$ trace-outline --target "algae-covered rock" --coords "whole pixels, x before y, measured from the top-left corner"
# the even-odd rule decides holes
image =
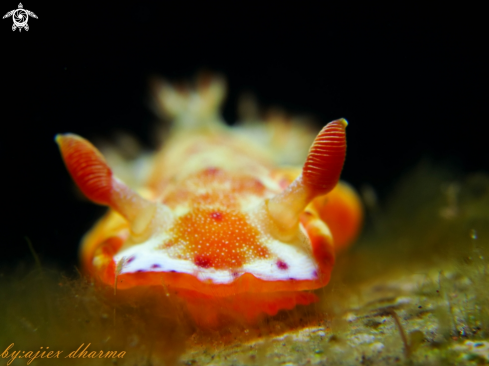
[[[32,271],[3,269],[0,278],[0,347],[5,364],[19,351],[12,365],[26,364],[39,351],[61,351],[57,360],[36,359],[31,364],[82,364],[153,365],[170,364],[193,365],[378,365],[404,364],[417,365],[476,365],[489,363],[489,270],[487,264],[489,248],[489,177],[480,173],[456,180],[449,170],[436,169],[428,164],[423,164],[402,181],[387,203],[379,206],[371,196],[367,210],[367,222],[363,235],[354,248],[339,257],[330,284],[316,293],[320,296],[320,303],[287,312],[283,311],[254,327],[241,325],[215,330],[199,330],[186,317],[178,302],[168,297],[166,293],[152,293],[142,301],[102,288],[79,275],[65,275],[37,264]],[[65,358],[78,349],[79,359]]]

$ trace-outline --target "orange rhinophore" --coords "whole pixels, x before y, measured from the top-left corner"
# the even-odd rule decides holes
[[[110,158],[118,155],[116,151],[109,152],[106,159],[90,142],[74,134],[59,134],[56,139],[68,170],[81,191],[93,202],[107,206],[111,209],[82,240],[81,259],[84,270],[90,275],[119,291],[137,286],[157,286],[181,299],[197,323],[214,328],[230,320],[252,323],[265,314],[274,315],[281,310],[318,301],[313,291],[328,284],[336,253],[349,245],[358,234],[362,220],[361,204],[354,190],[339,180],[346,153],[346,120],[338,119],[326,125],[313,141],[309,151],[304,151],[304,142],[311,135],[293,120],[275,118],[273,123],[244,121],[237,127],[227,127],[220,118],[218,108],[224,97],[225,89],[223,79],[215,78],[199,82],[195,90],[178,90],[166,83],[161,83],[156,90],[156,98],[164,116],[173,120],[173,129],[161,149],[153,155],[143,157],[135,164],[111,163]],[[306,157],[302,169],[288,166],[298,156]]]

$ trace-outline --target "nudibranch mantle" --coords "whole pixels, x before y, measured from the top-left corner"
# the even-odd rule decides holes
[[[218,78],[199,83],[196,91],[182,91],[163,83],[157,90],[157,100],[164,114],[173,119],[174,127],[163,148],[145,161],[148,173],[141,184],[131,188],[115,176],[104,157],[92,144],[77,135],[65,134],[56,137],[67,168],[81,191],[95,203],[109,206],[110,210],[83,239],[81,253],[83,267],[91,275],[105,283],[123,289],[138,286],[161,286],[174,291],[187,302],[188,308],[195,318],[202,318],[201,309],[207,308],[204,323],[215,326],[221,314],[242,313],[247,300],[254,308],[244,309],[246,320],[253,321],[262,313],[273,315],[280,310],[316,301],[317,297],[308,291],[327,285],[334,264],[335,252],[351,242],[359,230],[362,212],[358,197],[348,185],[338,182],[346,152],[346,120],[340,119],[329,123],[315,138],[302,169],[280,166],[281,154],[273,150],[297,149],[301,155],[301,128],[292,129],[288,121],[270,123],[261,133],[269,136],[268,143],[261,146],[249,135],[258,125],[249,126],[248,131],[228,127],[220,120],[218,108],[224,96],[224,82]],[[341,239],[334,243],[335,235]]]

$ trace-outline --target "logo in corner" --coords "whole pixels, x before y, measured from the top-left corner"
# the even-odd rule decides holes
[[[3,16],[3,19],[12,16],[14,25],[13,23],[12,30],[15,31],[18,27],[19,33],[23,27],[27,32],[29,29],[28,22],[29,16],[30,16],[37,19],[38,17],[32,12],[23,8],[23,4],[19,3],[18,8],[9,12]]]

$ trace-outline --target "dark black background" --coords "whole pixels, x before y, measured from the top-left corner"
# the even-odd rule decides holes
[[[40,18],[29,20],[30,31],[11,31],[12,19],[3,19],[0,23],[1,55],[1,130],[0,137],[2,213],[1,226],[2,264],[31,259],[24,237],[28,235],[44,262],[51,260],[70,269],[76,262],[78,240],[104,210],[87,202],[78,201],[53,139],[58,132],[75,132],[89,139],[101,136],[109,138],[116,128],[133,132],[147,145],[151,140],[149,135],[156,119],[149,107],[148,79],[153,75],[162,75],[174,80],[190,78],[203,68],[218,71],[227,76],[230,91],[223,113],[229,122],[236,120],[235,103],[241,91],[253,91],[264,107],[277,105],[294,114],[311,114],[323,123],[342,116],[348,119],[348,155],[343,177],[357,187],[370,183],[384,199],[398,178],[422,159],[431,159],[440,164],[447,161],[462,174],[488,168],[487,130],[484,126],[488,123],[487,27],[483,9],[446,5],[415,6],[408,2],[398,2],[394,5],[316,5],[312,3],[230,2],[226,5],[208,2],[140,1],[131,6],[120,3],[63,4],[26,1],[22,4]],[[17,7],[17,2],[6,2],[1,4],[3,14]]]

